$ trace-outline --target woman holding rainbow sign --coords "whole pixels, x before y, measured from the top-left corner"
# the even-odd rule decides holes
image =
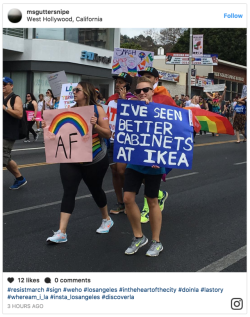
[[[73,89],[75,105],[73,107],[85,107],[90,105],[94,105],[95,113],[90,122],[93,126],[92,142],[93,146],[93,161],[85,163],[66,163],[60,164],[60,173],[64,191],[61,207],[59,230],[51,237],[47,238],[47,242],[60,243],[67,242],[67,236],[66,231],[69,220],[75,205],[75,199],[80,182],[83,180],[87,186],[102,214],[102,225],[95,231],[98,233],[108,233],[114,223],[108,214],[106,195],[102,188],[102,183],[107,170],[109,166],[109,162],[107,153],[107,149],[103,138],[109,139],[111,135],[111,132],[109,128],[109,123],[106,117],[106,114],[101,106],[97,104],[97,96],[95,88],[92,84],[85,82],[79,82],[77,86]],[[43,121],[42,126],[45,127],[47,124]]]

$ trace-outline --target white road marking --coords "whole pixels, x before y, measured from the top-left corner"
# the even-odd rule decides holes
[[[43,208],[50,206],[61,204],[61,200],[59,201],[57,201],[45,204],[38,205],[30,207],[24,208],[3,213],[3,216],[6,216],[19,213],[22,212],[36,209]],[[198,174],[198,172],[194,172],[194,173],[185,174],[169,178],[165,179],[168,180],[193,175]],[[93,196],[90,194],[87,195],[81,196],[75,198],[75,200],[83,199],[88,198]],[[106,194],[113,192],[114,192],[114,189],[110,190],[105,191]]]
[[[238,163],[234,163],[233,165],[237,165],[246,164],[248,162],[242,162]]]
[[[217,261],[209,265],[198,271],[196,272],[220,272],[230,266],[237,262],[245,257],[246,257],[246,246],[244,246],[231,253]]]
[[[25,151],[32,150],[45,149],[45,147],[40,147],[36,148],[31,148],[17,149],[12,150],[12,152],[17,151]]]

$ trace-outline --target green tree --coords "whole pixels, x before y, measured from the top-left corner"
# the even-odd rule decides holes
[[[203,54],[211,54],[213,53],[218,54],[218,58],[224,60],[234,63],[242,65],[246,65],[246,29],[240,28],[242,29],[234,28],[236,29],[229,28],[203,29],[193,29],[193,34],[203,34],[204,38],[203,49]],[[189,53],[189,41],[190,29],[186,30],[173,47],[171,51],[175,53]]]
[[[129,42],[131,43],[124,43],[120,44],[121,49],[122,48],[133,49],[138,50],[142,50],[142,49],[141,45],[137,44],[133,42]]]

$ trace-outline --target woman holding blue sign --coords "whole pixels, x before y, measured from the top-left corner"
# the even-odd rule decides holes
[[[148,242],[148,239],[143,235],[141,225],[141,215],[140,210],[135,201],[135,197],[139,191],[143,180],[145,180],[144,193],[147,199],[149,208],[150,222],[152,233],[152,241],[149,249],[146,254],[148,256],[158,256],[163,249],[163,247],[160,241],[160,235],[162,220],[162,215],[158,200],[158,194],[160,187],[162,175],[165,173],[165,169],[157,166],[143,166],[128,164],[125,172],[124,193],[124,200],[126,212],[132,227],[134,237],[130,246],[125,252],[126,255],[131,255],[135,253]],[[138,83],[135,90],[136,95],[139,100],[144,101],[148,104],[152,101],[153,93],[153,85],[149,79],[143,76],[138,79]]]

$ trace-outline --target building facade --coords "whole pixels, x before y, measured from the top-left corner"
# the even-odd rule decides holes
[[[16,94],[20,95],[24,103],[27,92],[32,92],[37,98],[40,92],[45,94],[46,90],[50,87],[47,79],[47,75],[56,72],[65,70],[68,82],[73,83],[84,81],[91,82],[94,86],[99,88],[104,97],[110,96],[114,91],[114,82],[111,75],[113,52],[115,47],[120,47],[120,29],[66,29],[40,28],[38,29],[3,29],[3,76],[7,76],[12,78],[14,82],[14,90]]]

